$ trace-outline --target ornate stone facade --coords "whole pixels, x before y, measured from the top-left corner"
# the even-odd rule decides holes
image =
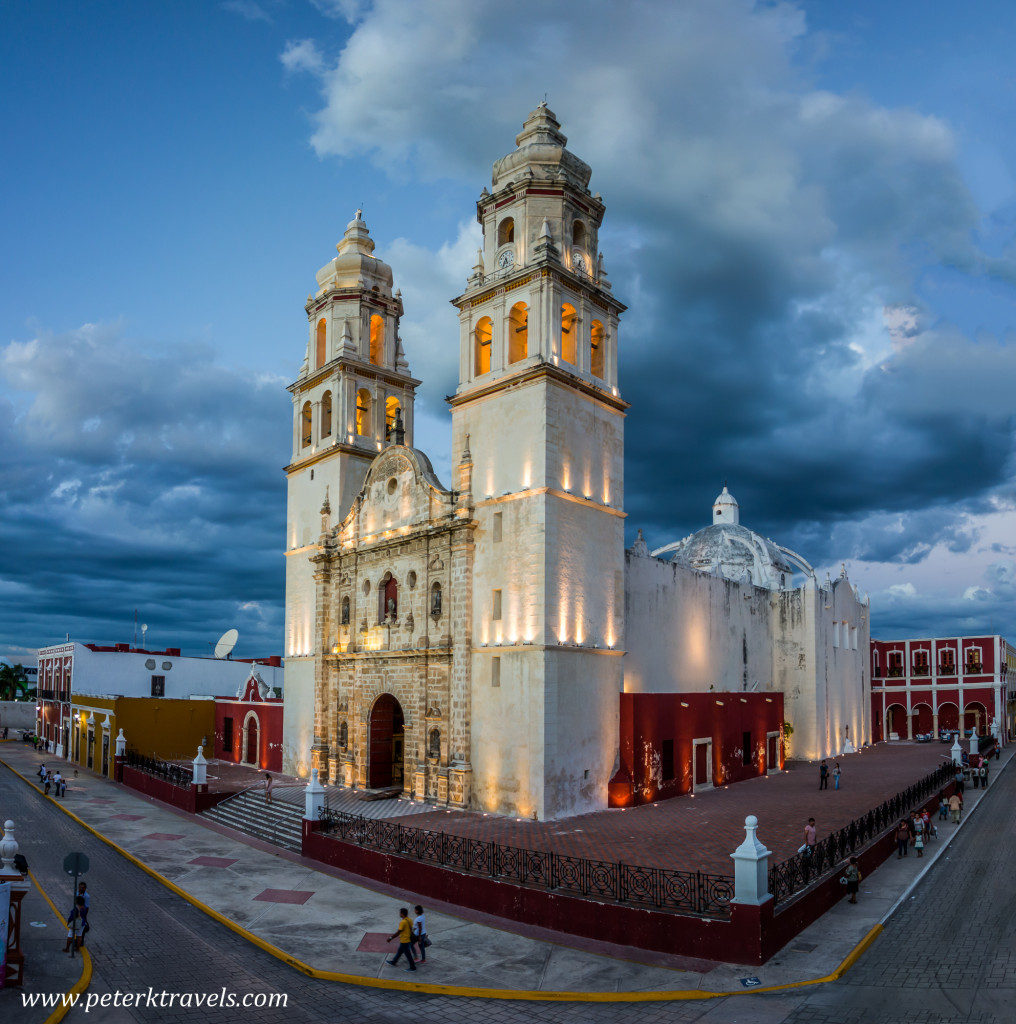
[[[322,639],[323,655],[316,660],[313,762],[322,780],[358,788],[398,788],[417,799],[459,807],[469,806],[471,792],[469,691],[470,599],[474,528],[470,492],[455,494],[443,489],[424,453],[399,445],[386,448],[370,468],[362,490],[344,520],[332,529],[328,503],[323,507],[320,551],[313,558],[316,604],[315,635]]]

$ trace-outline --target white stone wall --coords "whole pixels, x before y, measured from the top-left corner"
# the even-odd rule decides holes
[[[283,722],[283,773],[303,778],[309,776],[311,765],[311,751],[314,741],[313,725],[314,721],[314,659],[310,657],[286,657],[285,662],[286,683]]]
[[[836,757],[843,749],[848,734],[855,747],[871,740],[870,685],[866,655],[868,640],[868,609],[845,578],[817,588],[811,580],[795,590],[771,591],[698,571],[661,559],[637,556],[626,552],[626,655],[624,663],[625,692],[779,690],[785,695],[785,715],[794,730],[789,743],[791,756],[806,759]]]

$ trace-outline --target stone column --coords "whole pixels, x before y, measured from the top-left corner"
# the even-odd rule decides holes
[[[735,882],[735,894],[732,902],[740,904],[760,905],[774,899],[768,891],[768,859],[771,852],[760,843],[756,836],[758,821],[754,815],[749,815],[745,820],[746,839],[730,856],[734,860]]]

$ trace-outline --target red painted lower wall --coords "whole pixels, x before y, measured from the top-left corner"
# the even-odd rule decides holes
[[[607,942],[681,955],[755,965],[759,963],[758,928],[751,925],[760,912],[758,907],[735,907],[730,921],[687,917],[646,909],[596,902],[459,873],[436,866],[363,848],[330,837],[314,830],[316,823],[304,821],[303,855],[405,890],[407,903],[426,898],[451,902],[508,919]]]
[[[429,899],[446,901],[504,918],[583,937],[677,955],[749,965],[762,965],[788,942],[845,897],[840,870],[783,906],[776,914],[772,900],[761,906],[731,904],[730,920],[712,920],[568,896],[456,872],[437,866],[360,847],[317,831],[317,822],[303,821],[302,855],[404,890],[406,903]],[[857,857],[862,876],[867,876],[896,851],[895,837],[892,832],[874,842]],[[933,814],[939,809],[937,796],[920,805]],[[949,795],[954,787],[951,782],[944,791]]]
[[[193,787],[183,788],[124,764],[122,771],[122,782],[127,787],[185,811],[197,814],[234,794],[230,793],[210,793],[206,791],[199,792]]]
[[[783,766],[783,693],[712,692],[708,693],[628,693],[620,695],[620,770],[611,781],[608,797],[610,807],[637,805],[692,792],[695,785],[724,785],[760,776]],[[696,745],[696,740],[709,740],[712,746]],[[629,788],[629,798],[624,798],[624,782]]]
[[[251,764],[271,772],[282,773],[283,717],[283,703],[281,699],[270,699],[262,701],[231,701],[216,697],[215,715],[214,757],[230,762]],[[226,719],[232,720],[231,731],[226,728]],[[206,756],[212,757],[212,753],[206,751]]]

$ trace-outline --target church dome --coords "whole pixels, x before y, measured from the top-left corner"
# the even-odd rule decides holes
[[[713,505],[713,524],[702,529],[681,541],[654,552],[657,556],[673,551],[672,561],[701,572],[717,572],[725,578],[735,581],[749,581],[757,586],[773,589],[781,589],[790,584],[794,568],[788,553],[783,548],[739,523],[739,505],[725,486]]]

